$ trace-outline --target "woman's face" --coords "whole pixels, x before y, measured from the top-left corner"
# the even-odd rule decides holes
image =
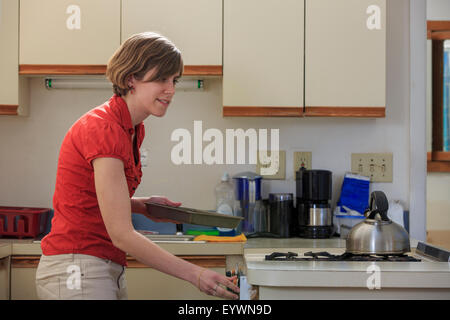
[[[145,82],[152,77],[153,73],[156,72],[155,68],[146,73],[142,80],[136,80],[133,76],[130,78],[131,86],[134,88],[133,93],[129,92],[129,94],[136,104],[148,115],[153,115],[159,117],[164,116],[169,105],[175,93],[175,85],[179,77],[178,73],[167,78],[150,82]]]

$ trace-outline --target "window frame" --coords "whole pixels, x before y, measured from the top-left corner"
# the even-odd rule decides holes
[[[450,21],[427,21],[427,39],[432,39],[432,125],[432,151],[427,153],[427,172],[450,172],[450,152],[443,151],[443,74],[442,70],[443,56],[443,42],[446,40],[450,40]]]

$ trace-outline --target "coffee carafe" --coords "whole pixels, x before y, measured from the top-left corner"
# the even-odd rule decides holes
[[[330,206],[330,202],[332,194],[332,172],[327,170],[308,170],[302,167],[296,174],[296,194],[298,221],[298,231],[300,237],[309,238],[330,238],[333,233],[332,214]]]
[[[244,219],[240,225],[237,231],[245,234],[246,235],[257,232],[263,232],[267,231],[267,223],[262,205],[261,192],[261,183],[262,177],[256,173],[250,172],[242,172],[232,177],[235,183],[235,215],[243,217]]]

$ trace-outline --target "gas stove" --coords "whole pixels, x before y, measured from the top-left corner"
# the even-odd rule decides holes
[[[244,251],[248,283],[259,288],[259,299],[266,299],[382,299],[412,299],[450,299],[450,252],[423,243],[411,242],[411,251],[401,255],[355,255],[347,253],[345,244],[337,241],[315,240],[311,242],[294,240],[290,243],[286,241],[271,241],[272,246],[263,250],[249,248]],[[332,242],[335,246],[324,246]],[[305,242],[309,247],[301,246]]]
[[[270,254],[265,256],[265,261],[361,261],[398,262],[420,262],[421,260],[405,254],[397,255],[358,255],[350,253],[344,253],[339,255],[331,254],[325,251],[317,252],[307,251],[309,252],[305,252],[303,257],[298,257],[298,254],[293,252],[274,252]]]

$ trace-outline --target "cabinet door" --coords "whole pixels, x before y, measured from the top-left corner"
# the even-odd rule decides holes
[[[238,106],[251,107],[280,107],[300,109],[303,105],[303,74],[304,2],[296,0],[284,0],[281,5],[279,0],[224,0],[224,60],[223,83],[223,104],[225,108]]]
[[[384,115],[385,102],[386,70],[386,0],[306,0],[305,47],[305,115],[317,111],[320,116],[320,107],[334,111],[338,113],[345,107],[357,107],[353,110],[375,108],[381,108]]]
[[[9,271],[10,269],[10,257],[6,257],[1,259],[0,260],[0,300],[9,300],[9,293],[10,285],[9,287],[10,281],[9,282],[10,277]]]
[[[13,265],[11,269],[11,300],[38,300],[35,281],[36,275],[37,267],[16,267]]]
[[[15,114],[18,104],[18,82],[19,84],[18,63],[19,15],[19,0],[0,0],[0,40],[1,44],[0,57],[0,113],[5,114],[9,112]]]
[[[21,0],[20,7],[20,64],[52,64],[105,65],[110,57],[120,44],[120,0]]]
[[[216,297],[207,295],[203,293],[190,283],[150,268],[126,268],[126,279],[127,283],[128,299],[133,300],[214,300],[221,299]],[[213,270],[221,274],[225,274],[225,268],[210,268]]]
[[[182,53],[185,65],[222,65],[222,0],[167,0],[163,1],[157,0],[127,0],[122,2],[122,42],[132,35],[138,33],[146,31],[151,31],[159,33],[170,39],[179,48]]]

